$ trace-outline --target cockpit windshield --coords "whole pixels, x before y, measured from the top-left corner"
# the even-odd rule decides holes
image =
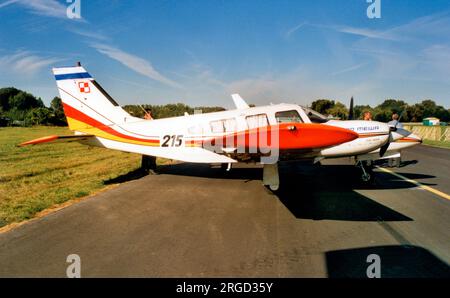
[[[312,123],[325,123],[329,121],[329,119],[325,116],[315,111],[310,108],[302,106],[302,108],[305,112],[306,114],[309,118]]]

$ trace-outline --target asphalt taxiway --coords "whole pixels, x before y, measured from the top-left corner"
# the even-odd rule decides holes
[[[324,162],[323,165],[285,164],[280,169],[283,186],[278,193],[273,193],[261,185],[262,170],[256,167],[234,169],[224,176],[220,168],[207,165],[179,164],[160,167],[160,175],[140,177],[133,173],[104,183],[127,182],[120,186],[23,225],[0,235],[0,277],[66,277],[67,256],[75,253],[81,257],[81,277],[329,277],[366,277],[367,255],[377,254],[381,257],[381,277],[450,277],[450,200],[444,196],[450,194],[450,150],[419,146],[404,152],[402,168],[388,168],[402,177],[377,169],[375,185],[366,186],[357,182],[360,172],[345,159]],[[408,183],[403,178],[411,179],[421,184]]]

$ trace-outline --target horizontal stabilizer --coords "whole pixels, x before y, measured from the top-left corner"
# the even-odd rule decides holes
[[[90,139],[96,136],[91,135],[81,135],[63,136],[51,135],[53,136],[48,136],[36,139],[19,144],[18,146],[22,147],[30,145],[35,145],[47,143],[64,142],[82,141]]]

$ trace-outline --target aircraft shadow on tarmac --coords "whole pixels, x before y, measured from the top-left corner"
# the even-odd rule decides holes
[[[412,221],[412,219],[377,202],[361,194],[356,190],[390,190],[413,188],[415,185],[383,172],[377,172],[375,185],[364,185],[359,182],[360,171],[352,165],[314,165],[302,163],[287,163],[280,166],[280,179],[282,183],[280,190],[274,193],[290,212],[297,218],[321,220],[370,221]],[[220,167],[203,164],[180,163],[180,164],[163,165],[158,167],[158,173],[166,175],[187,176],[200,177],[214,179],[233,179],[249,181],[262,179],[262,168],[253,166],[233,168],[230,172],[225,172]],[[118,183],[141,178],[145,175],[137,169],[129,173],[103,182],[107,184]],[[402,173],[406,177],[413,179],[421,179],[434,178],[434,176],[418,174]]]
[[[429,251],[421,247],[405,245],[395,245],[391,246],[383,246],[359,248],[354,249],[331,251],[325,253],[326,263],[329,278],[367,278],[367,271],[369,266],[375,262],[373,260],[367,261],[368,255],[375,254],[380,257],[380,268],[381,278],[450,278],[450,266]]]
[[[108,185],[127,182],[139,179],[147,175],[147,173],[146,173],[139,168],[119,176],[111,179],[105,180],[103,182],[104,185]]]
[[[376,173],[383,176],[376,178],[383,179],[383,185],[378,184],[368,187],[362,187],[358,186],[358,178],[359,172],[352,166],[338,165],[316,166],[309,167],[302,165],[298,165],[293,164],[287,166],[288,168],[281,170],[280,178],[283,182],[283,186],[276,194],[280,200],[292,214],[298,218],[322,220],[367,221],[412,221],[412,219],[377,202],[355,191],[359,189],[385,189],[412,188],[411,184],[401,180],[396,179],[396,177],[385,173]]]

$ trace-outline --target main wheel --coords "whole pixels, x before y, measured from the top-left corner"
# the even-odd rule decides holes
[[[277,191],[279,188],[279,184],[275,184],[277,185],[269,185],[269,189],[273,191]]]
[[[361,179],[363,182],[367,182],[366,183],[371,181],[372,177],[372,175],[368,173],[363,173],[361,177]]]
[[[374,182],[375,174],[374,176],[373,168],[371,167],[364,167],[364,170],[361,176],[361,179],[364,183],[369,184]]]

